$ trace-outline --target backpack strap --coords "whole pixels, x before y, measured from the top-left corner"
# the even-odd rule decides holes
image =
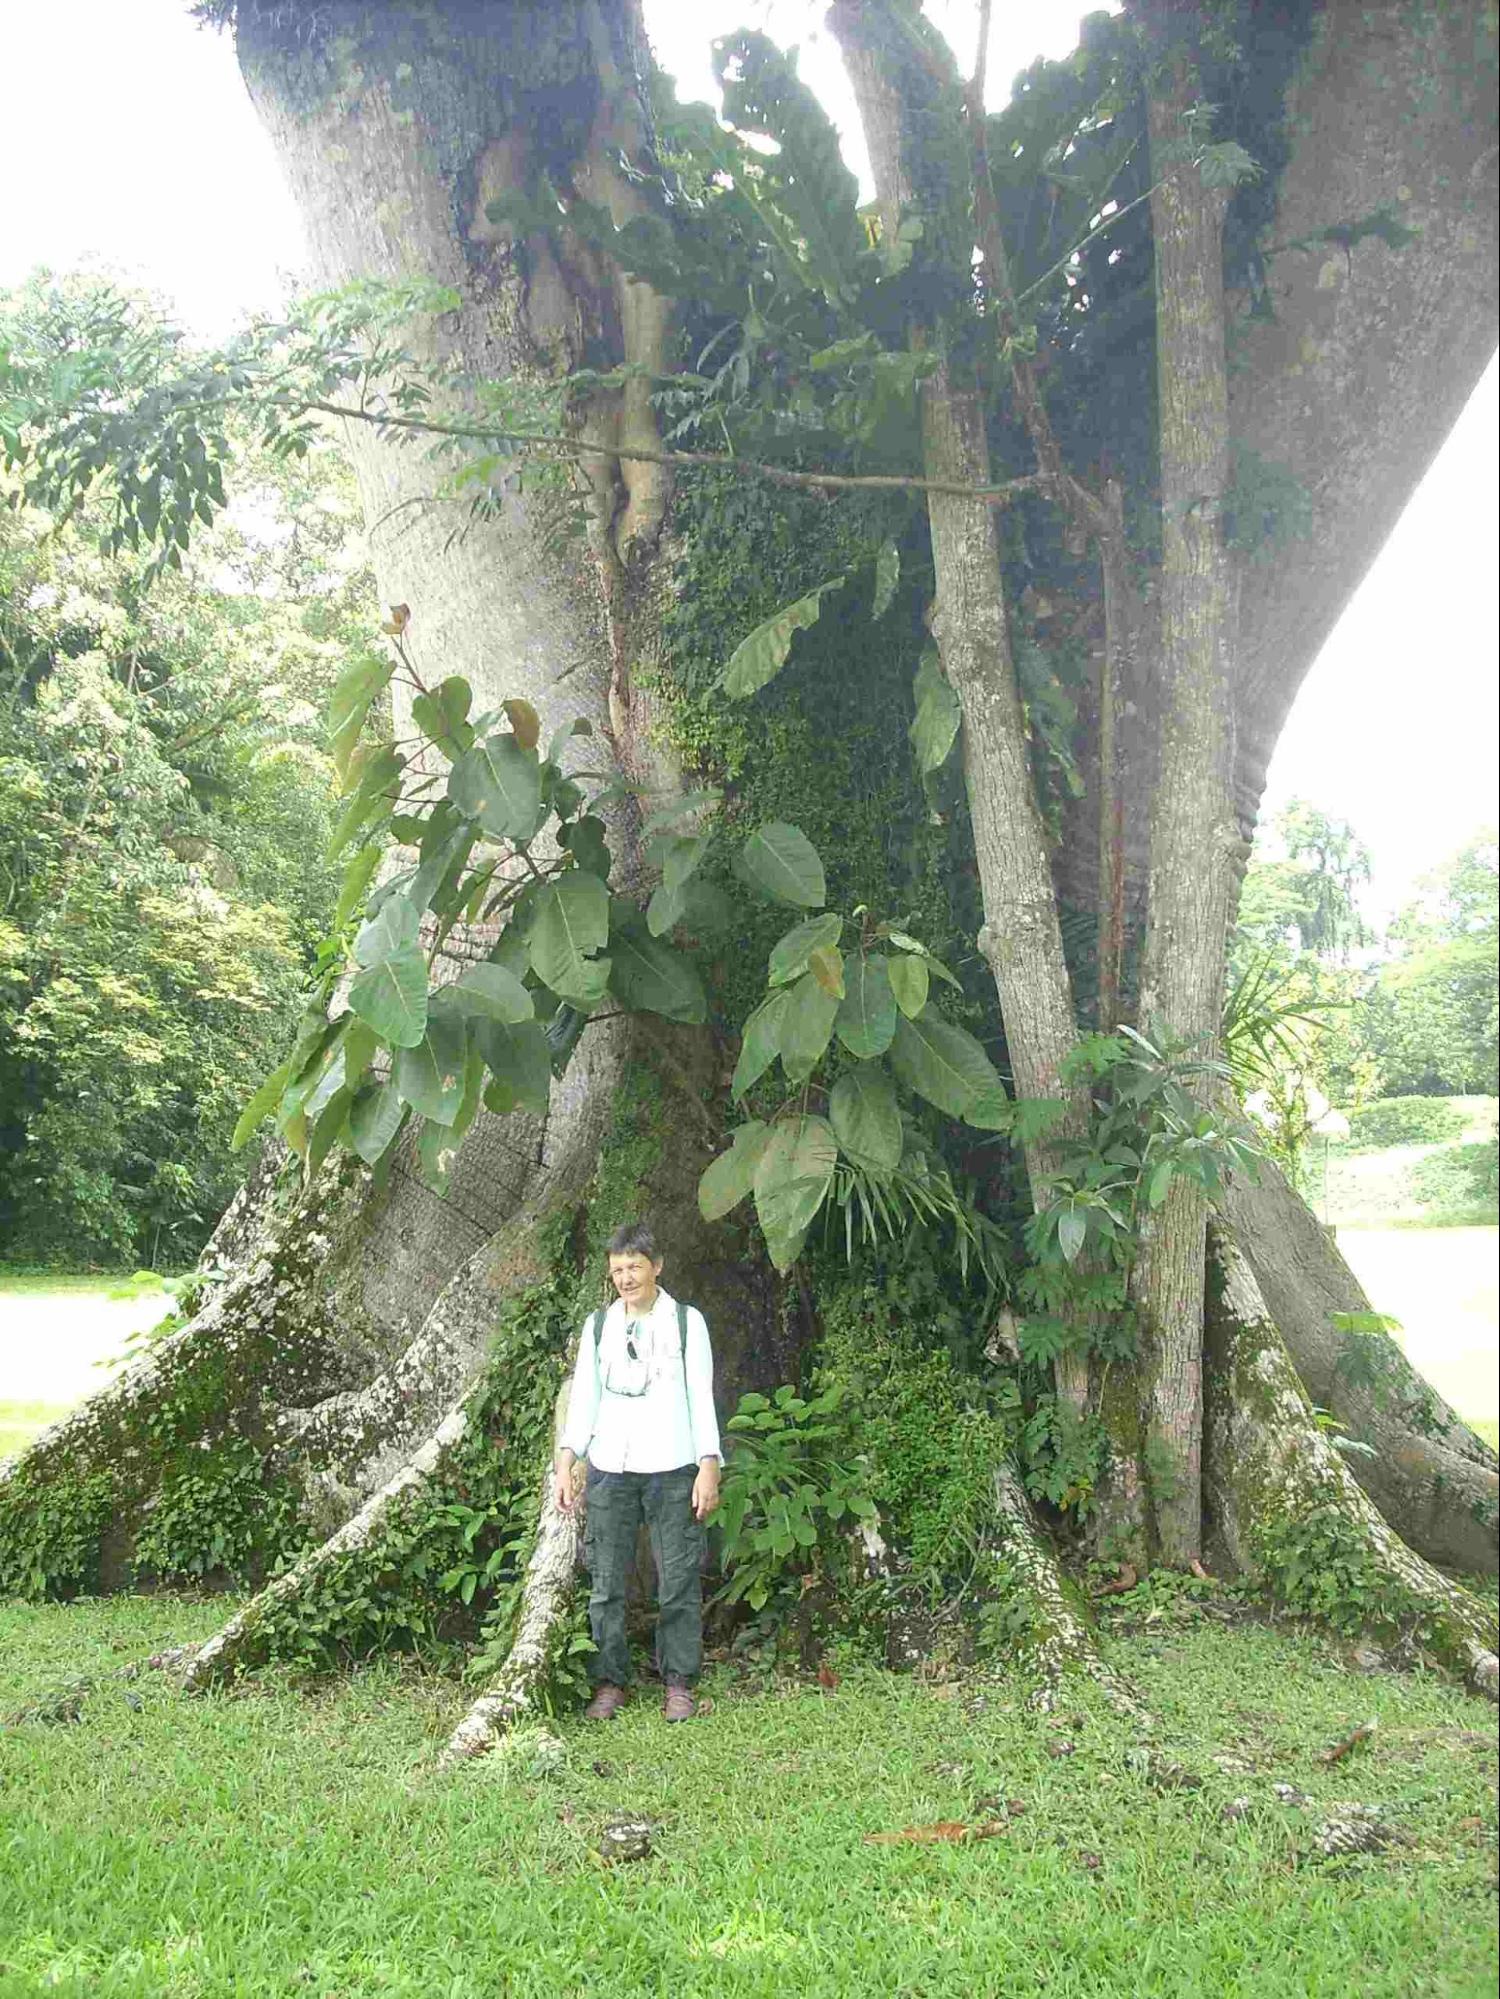
[[[597,1366],[599,1338],[606,1315],[607,1308],[600,1308],[594,1312],[587,1324],[586,1331],[594,1346],[596,1364]]]
[[[688,1324],[688,1306],[679,1299],[676,1304],[680,1346],[680,1356],[685,1369]]]

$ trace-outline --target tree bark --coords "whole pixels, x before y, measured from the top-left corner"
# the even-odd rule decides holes
[[[1221,522],[1229,455],[1221,243],[1225,196],[1206,186],[1191,156],[1195,77],[1184,55],[1168,48],[1157,80],[1148,86],[1148,122],[1152,152],[1162,549],[1159,672],[1160,761],[1153,805],[1148,912],[1140,1004],[1146,1034],[1203,1060],[1216,1053],[1222,1012],[1232,853],[1237,842],[1229,791],[1232,756],[1231,666],[1236,644],[1235,594]],[[1200,1556],[1201,1332],[1207,1199],[1203,1189],[1180,1171],[1144,1234],[1137,1286],[1147,1338],[1148,1434],[1158,1540],[1165,1560],[1183,1567]],[[1206,1108],[1214,1091],[1206,1075],[1191,1090]]]
[[[1062,1098],[1069,1108],[1052,1135],[1027,1143],[1024,1159],[1037,1208],[1051,1199],[1048,1178],[1057,1164],[1056,1138],[1080,1135],[1087,1125],[1088,1094],[1062,1086],[1060,1068],[1078,1036],[1048,846],[1031,776],[1028,731],[1011,650],[995,510],[978,502],[932,491],[927,506],[937,584],[930,628],[963,715],[962,757],[985,918],[976,943],[994,977],[1017,1094],[1027,1099]],[[891,73],[893,25],[884,8],[842,0],[829,14],[857,100],[888,240],[894,241],[913,200],[909,110]],[[946,354],[920,388],[924,476],[946,484],[989,485],[991,468],[983,405],[976,386]],[[1064,1353],[1056,1361],[1059,1392],[1081,1413],[1089,1390],[1087,1357]],[[932,330],[916,327],[912,344],[925,348]]]
[[[1303,678],[1384,544],[1496,350],[1500,235],[1495,14],[1480,0],[1324,0],[1286,104],[1290,155],[1279,177],[1265,276],[1268,311],[1239,319],[1230,401],[1230,432],[1258,457],[1297,483],[1309,509],[1307,533],[1244,564],[1237,697],[1240,722],[1236,795],[1242,828],[1252,831],[1271,754]],[[1350,232],[1383,216],[1415,233],[1396,242]]]
[[[1278,1327],[1299,1377],[1315,1404],[1329,1411],[1349,1436],[1371,1447],[1376,1455],[1353,1454],[1348,1469],[1401,1538],[1428,1561],[1469,1573],[1494,1575],[1500,1567],[1497,1525],[1500,1502],[1500,1461],[1410,1364],[1397,1344],[1384,1332],[1339,1327],[1336,1318],[1370,1316],[1371,1302],[1326,1230],[1272,1161],[1264,1160],[1255,1181],[1236,1175],[1224,1201],[1224,1219]]]

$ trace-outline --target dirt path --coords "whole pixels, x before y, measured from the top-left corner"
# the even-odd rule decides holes
[[[1400,1341],[1411,1359],[1467,1420],[1494,1421],[1500,1413],[1500,1301],[1496,1272],[1500,1233],[1496,1228],[1387,1229],[1340,1226],[1336,1239],[1377,1308],[1402,1321]],[[165,1292],[126,1300],[109,1300],[103,1286],[0,1291],[0,1404],[60,1413],[104,1383],[132,1333],[154,1326],[172,1304]]]
[[[43,1404],[55,1409],[68,1408],[100,1386],[124,1357],[123,1348],[131,1335],[154,1326],[172,1306],[172,1299],[163,1291],[123,1300],[108,1299],[103,1288],[0,1290],[0,1403]]]
[[[1500,1231],[1493,1227],[1390,1229],[1339,1226],[1336,1241],[1377,1309],[1402,1321],[1397,1336],[1410,1359],[1466,1420],[1495,1421],[1500,1412],[1500,1288],[1497,1284],[1497,1252],[1500,1248]]]

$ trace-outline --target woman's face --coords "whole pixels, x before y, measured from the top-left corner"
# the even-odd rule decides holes
[[[628,1309],[649,1303],[654,1294],[663,1265],[660,1260],[654,1261],[639,1252],[627,1252],[619,1254],[611,1254],[608,1260],[609,1276],[619,1296]]]

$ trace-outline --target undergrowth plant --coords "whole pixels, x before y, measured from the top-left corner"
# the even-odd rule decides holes
[[[722,1477],[718,1522],[726,1577],[716,1600],[728,1603],[743,1601],[758,1614],[775,1596],[795,1598],[802,1592],[802,1578],[841,1568],[839,1540],[877,1514],[868,1490],[869,1469],[844,1391],[836,1383],[807,1398],[783,1385],[769,1397],[753,1393],[742,1397],[726,1427],[731,1441]]]

